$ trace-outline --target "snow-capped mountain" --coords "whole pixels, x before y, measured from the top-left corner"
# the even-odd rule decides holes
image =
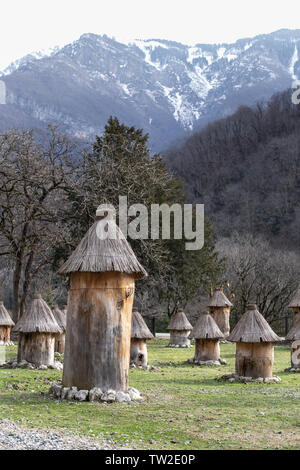
[[[200,44],[189,46],[167,40],[136,40],[126,45],[104,35],[85,34],[73,43],[45,54],[29,55],[8,67],[1,78],[6,84],[6,105],[0,105],[0,128],[41,126],[52,120],[62,122],[70,133],[81,138],[93,138],[96,133],[100,133],[109,116],[114,115],[127,124],[138,126],[150,133],[152,145],[155,150],[161,150],[181,135],[217,118],[223,117],[233,112],[241,105],[251,105],[289,87],[296,78],[300,78],[300,30],[281,30],[270,34],[238,40],[235,44]]]

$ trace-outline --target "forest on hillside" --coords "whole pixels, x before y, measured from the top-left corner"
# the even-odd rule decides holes
[[[207,217],[211,219],[215,226],[217,237],[228,237],[234,232],[265,236],[275,247],[295,248],[299,246],[300,240],[300,106],[292,104],[291,91],[274,95],[268,103],[259,103],[253,108],[242,106],[233,115],[208,125],[204,130],[194,133],[181,147],[171,149],[167,154],[168,166],[185,182],[185,189],[191,201],[204,203]]]

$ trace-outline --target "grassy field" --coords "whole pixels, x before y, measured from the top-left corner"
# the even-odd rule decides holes
[[[213,367],[200,367],[186,363],[187,359],[193,355],[193,349],[166,349],[167,340],[157,339],[149,343],[149,363],[162,368],[157,371],[147,371],[136,369],[130,371],[130,385],[136,387],[146,396],[144,403],[116,404],[65,402],[49,399],[46,394],[52,381],[60,381],[62,372],[54,371],[36,371],[16,369],[0,369],[0,419],[6,418],[28,427],[49,428],[59,430],[67,429],[84,436],[111,438],[116,442],[130,448],[149,449],[300,449],[300,374],[285,373],[284,369],[290,365],[290,352],[288,346],[275,346],[275,361],[274,374],[280,376],[283,381],[279,384],[233,384],[222,382],[216,382],[215,378],[234,371],[234,358],[235,346],[231,344],[221,344],[222,357],[227,360],[227,366]],[[16,356],[16,347],[7,348],[7,355],[10,359]]]

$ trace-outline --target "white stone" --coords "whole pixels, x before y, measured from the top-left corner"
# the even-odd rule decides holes
[[[67,400],[72,400],[74,399],[76,394],[78,390],[77,387],[71,387],[69,391],[67,393]]]
[[[100,401],[103,394],[103,391],[99,388],[95,387],[89,391],[89,401],[93,402],[94,401]]]
[[[53,384],[50,389],[50,394],[51,394],[56,398],[60,398],[61,396],[62,389],[63,387],[59,385],[55,384]]]
[[[101,401],[112,402],[114,402],[116,399],[116,393],[115,391],[110,389],[110,390],[107,391],[103,393],[101,397]]]
[[[18,367],[23,368],[27,368],[28,362],[25,360],[23,360],[18,363]]]
[[[131,400],[130,395],[131,394],[120,391],[118,391],[116,394],[116,401],[119,402],[130,402]]]
[[[75,400],[82,402],[87,400],[88,394],[89,396],[89,391],[87,390],[79,390],[75,395]]]
[[[61,399],[66,399],[67,397],[67,395],[70,390],[70,388],[68,387],[63,387],[61,393]]]
[[[42,364],[42,366],[41,364],[38,368],[38,370],[46,370],[49,368],[47,366]]]
[[[142,398],[139,391],[136,389],[132,387],[131,386],[128,390],[128,392],[130,396],[131,400],[141,400]]]

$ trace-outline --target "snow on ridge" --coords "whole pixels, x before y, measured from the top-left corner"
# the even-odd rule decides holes
[[[135,45],[144,53],[145,57],[145,62],[159,70],[162,70],[163,67],[161,66],[159,62],[153,62],[151,59],[151,54],[155,48],[160,47],[168,50],[168,46],[155,40],[136,40],[131,43]]]
[[[174,119],[179,122],[186,128],[192,130],[195,120],[199,119],[200,115],[199,110],[194,108],[182,94],[172,88],[166,86],[159,83],[162,89],[165,96],[168,100],[174,111],[173,112]]]
[[[295,74],[295,65],[299,59],[298,53],[298,49],[296,43],[295,45],[294,52],[292,57],[291,60],[289,68],[289,72],[293,80],[297,80],[297,76]]]
[[[54,55],[61,48],[57,45],[46,49],[42,49],[38,51],[34,51],[22,57],[17,59],[9,64],[1,73],[3,75],[7,75],[15,71],[20,67],[27,64],[32,61],[39,60]]]

